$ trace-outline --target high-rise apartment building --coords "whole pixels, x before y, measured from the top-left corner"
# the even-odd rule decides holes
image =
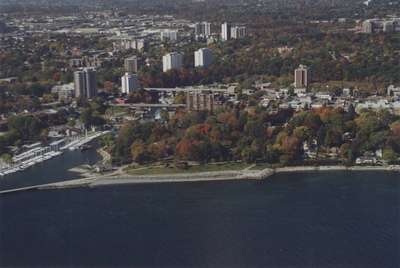
[[[213,54],[211,49],[207,48],[202,48],[196,51],[195,50],[194,57],[195,67],[208,67],[213,61]]]
[[[183,56],[181,53],[173,52],[171,53],[169,53],[163,56],[163,72],[166,72],[170,70],[183,68],[182,67],[183,63]]]
[[[309,80],[309,71],[307,66],[303,65],[298,65],[300,66],[296,69],[295,70],[294,74],[295,78],[295,88],[305,88],[308,86]]]
[[[231,26],[226,22],[221,25],[221,37],[223,41],[226,41],[230,39],[231,37]]]
[[[88,98],[89,99],[95,97],[97,94],[96,75],[96,71],[92,68],[84,68],[84,69],[74,72],[74,80],[75,96],[78,97]]]
[[[246,37],[247,33],[247,30],[245,26],[236,26],[231,28],[231,38],[234,39],[240,39]]]
[[[195,26],[195,34],[196,38],[202,37],[205,38],[210,36],[211,34],[211,23],[205,22],[201,22],[203,23],[196,23]]]
[[[131,73],[137,73],[138,69],[137,58],[136,56],[131,56],[133,57],[126,58],[124,61],[124,67],[126,72]]]
[[[129,94],[135,90],[139,89],[140,87],[138,76],[135,74],[130,73],[126,72],[124,76],[121,77],[121,92],[125,94]]]

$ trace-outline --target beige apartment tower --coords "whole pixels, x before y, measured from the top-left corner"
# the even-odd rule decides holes
[[[137,73],[138,69],[137,57],[136,56],[132,56],[132,57],[127,58],[124,60],[124,64],[125,72],[132,73]]]
[[[308,86],[309,82],[309,75],[310,75],[308,67],[304,65],[298,65],[300,66],[296,69],[295,70],[294,74],[295,80],[294,82],[295,88],[305,88]]]

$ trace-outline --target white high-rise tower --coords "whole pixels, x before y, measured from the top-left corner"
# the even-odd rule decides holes
[[[125,75],[121,77],[121,83],[122,93],[127,94],[129,94],[135,90],[139,89],[140,87],[139,80],[138,82],[138,77],[136,74],[126,73],[125,74]]]
[[[194,52],[195,67],[208,67],[213,61],[213,54],[211,49],[207,48],[202,48]]]
[[[166,72],[173,69],[178,69],[182,68],[183,62],[183,56],[181,53],[173,52],[171,53],[169,53],[163,56],[163,72]]]

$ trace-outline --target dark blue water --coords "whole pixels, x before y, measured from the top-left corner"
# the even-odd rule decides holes
[[[74,151],[67,151],[63,154],[59,156],[31,167],[21,172],[14,173],[0,178],[0,190],[10,189],[54,182],[79,178],[79,174],[69,171],[71,168],[85,164],[89,164],[92,165],[101,159],[101,158],[93,147],[92,149],[81,152],[80,150]]]
[[[356,173],[332,172],[277,175],[264,182],[246,181],[185,183],[118,186],[107,187],[24,192],[0,196],[0,266],[75,267],[364,267],[400,267],[400,182],[398,173],[386,173],[360,172]]]

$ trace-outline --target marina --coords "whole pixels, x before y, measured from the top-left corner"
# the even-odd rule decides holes
[[[26,147],[29,149],[29,150],[17,155],[12,158],[12,163],[8,165],[3,165],[0,169],[0,176],[4,176],[26,170],[27,169],[35,165],[46,161],[61,155],[67,150],[74,151],[82,148],[86,148],[87,144],[91,142],[97,138],[105,134],[109,133],[109,131],[102,131],[100,132],[95,132],[88,134],[84,136],[78,136],[67,138],[60,139],[51,143],[47,146],[42,146],[39,142]]]

